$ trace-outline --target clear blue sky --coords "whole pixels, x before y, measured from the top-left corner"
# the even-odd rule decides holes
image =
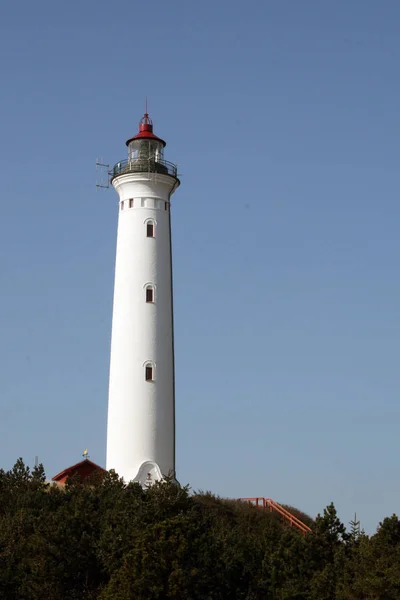
[[[314,515],[333,499],[345,523],[355,511],[369,533],[383,517],[399,510],[400,330],[399,236],[400,64],[399,0],[338,0],[330,3],[319,0],[164,2],[25,2],[4,2],[0,16],[1,123],[0,306],[0,463],[9,469],[19,455],[32,465],[37,454],[49,477],[78,460],[87,446],[92,460],[105,464],[108,371],[118,199],[113,190],[96,193],[95,158],[102,156],[110,165],[125,157],[125,140],[136,132],[147,94],[156,133],[168,141],[166,158],[178,163],[183,183],[173,199],[173,226],[177,391],[177,464],[179,481],[226,496],[267,496],[296,506]]]

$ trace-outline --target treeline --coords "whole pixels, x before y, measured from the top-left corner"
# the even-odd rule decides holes
[[[208,600],[244,599],[249,600],[348,600],[369,599],[394,600],[400,598],[400,522],[396,515],[383,520],[374,536],[368,537],[353,523],[348,532],[340,521],[332,503],[311,524],[313,531],[305,536],[284,525],[278,517],[236,501],[221,500],[208,493],[190,494],[188,488],[180,487],[168,481],[144,490],[137,484],[126,485],[112,472],[100,479],[83,484],[71,480],[63,490],[46,484],[43,467],[39,466],[31,472],[20,459],[11,471],[0,471],[0,598],[7,600],[90,600],[147,600],[151,599]]]

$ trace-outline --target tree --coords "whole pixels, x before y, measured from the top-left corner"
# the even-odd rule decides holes
[[[360,522],[357,518],[356,513],[354,515],[354,519],[348,523],[350,526],[349,539],[352,543],[357,541],[359,538],[361,534],[361,529]]]
[[[310,569],[309,578],[309,598],[317,600],[334,600],[336,595],[336,590],[338,579],[344,563],[343,544],[348,538],[345,527],[338,517],[337,512],[333,503],[325,508],[322,516],[318,514],[311,534],[307,536],[308,554],[308,564]]]
[[[360,531],[356,515],[347,534],[332,503],[311,524],[312,532],[305,535],[284,525],[277,516],[241,502],[219,499],[209,492],[192,494],[189,488],[180,486],[169,478],[144,490],[136,483],[125,484],[114,471],[82,481],[72,479],[62,488],[46,483],[43,465],[36,467],[31,471],[20,458],[10,471],[0,470],[0,600],[59,600],[82,600],[178,599],[203,600],[394,600],[400,598],[400,522],[396,515],[384,519],[371,539]]]

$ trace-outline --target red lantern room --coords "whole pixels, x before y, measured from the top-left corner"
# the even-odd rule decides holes
[[[114,178],[127,173],[142,173],[146,172],[153,173],[157,173],[174,177],[179,185],[176,165],[164,159],[164,150],[166,142],[153,133],[153,122],[146,111],[139,124],[139,132],[133,137],[127,140],[126,144],[128,148],[128,159],[120,161],[115,165],[110,173],[112,182]]]
[[[163,160],[164,148],[167,143],[153,133],[153,123],[147,112],[146,112],[140,121],[138,134],[126,141],[129,151],[129,160],[139,160],[137,159],[152,160],[158,162]]]

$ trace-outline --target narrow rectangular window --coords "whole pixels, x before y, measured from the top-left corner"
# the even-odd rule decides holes
[[[133,206],[133,198],[129,199],[129,208],[132,208]]]
[[[124,208],[124,201],[121,201],[121,210],[125,209]]]
[[[169,203],[165,202],[165,210],[168,210],[168,204]]]
[[[148,287],[147,289],[146,287],[146,302],[151,303],[155,302],[154,301],[154,291],[152,287]]]
[[[154,236],[154,224],[152,222],[148,222],[147,225],[147,237],[153,238]]]
[[[153,370],[152,366],[146,366],[145,371],[145,380],[148,381],[153,381]]]

